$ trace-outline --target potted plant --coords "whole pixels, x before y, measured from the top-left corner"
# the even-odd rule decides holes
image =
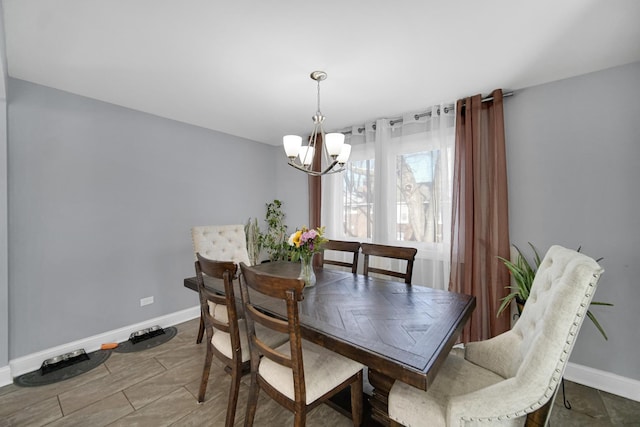
[[[502,257],[497,257],[502,261],[509,271],[516,284],[508,287],[511,291],[508,295],[501,300],[502,302],[496,315],[500,315],[515,299],[518,309],[518,313],[521,313],[529,296],[532,284],[537,270],[541,262],[539,254],[535,247],[529,241],[528,245],[532,248],[534,256],[534,265],[532,266],[517,246],[513,245],[517,252],[515,263]],[[609,340],[605,331],[591,311],[587,309],[587,315],[605,339]],[[590,305],[613,306],[611,303],[599,302],[592,301]],[[598,258],[596,262],[600,261],[604,258]],[[581,246],[576,250],[580,252]]]
[[[267,225],[267,229],[265,233],[261,235],[261,244],[268,254],[270,261],[288,260],[287,227],[284,223],[285,214],[282,210],[282,201],[275,199],[271,202],[266,204],[267,210],[265,220]]]

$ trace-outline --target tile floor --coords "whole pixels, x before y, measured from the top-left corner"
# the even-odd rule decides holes
[[[223,426],[230,378],[223,372],[223,366],[214,358],[205,402],[199,405],[196,398],[205,350],[204,345],[196,345],[197,319],[176,326],[178,330],[177,336],[159,347],[136,353],[113,353],[105,364],[76,378],[50,385],[32,388],[23,388],[11,385],[0,388],[0,427],[27,426],[206,426]],[[640,403],[576,384],[567,382],[566,392],[573,409],[568,411],[562,405],[560,396],[555,403],[551,423],[551,427],[592,426],[640,426]],[[261,393],[255,422],[255,426],[281,426],[294,424],[292,415]],[[321,405],[310,413],[308,426],[351,426],[350,420],[326,405]],[[243,425],[245,404],[248,391],[248,384],[246,376],[241,387],[235,425]]]

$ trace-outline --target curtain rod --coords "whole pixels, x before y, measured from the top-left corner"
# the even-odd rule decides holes
[[[417,120],[422,117],[431,116],[433,112],[429,111],[424,113],[414,115],[414,119]],[[403,121],[402,117],[397,119],[391,120],[388,123],[393,126],[398,123],[402,123]],[[482,98],[481,102],[489,102],[494,100],[493,96],[490,96]],[[514,95],[513,91],[503,93],[503,97],[509,97]],[[366,128],[358,128],[358,133],[362,133]],[[346,134],[350,134],[353,132],[351,131],[340,132]],[[448,108],[444,106],[445,113],[448,113]],[[374,123],[373,128],[375,131],[376,126]],[[463,108],[465,105],[463,103]]]
[[[489,102],[494,100],[493,96],[487,96],[489,97],[482,98],[482,102]],[[504,92],[503,94],[503,98],[512,96],[514,95],[513,91],[509,92]]]

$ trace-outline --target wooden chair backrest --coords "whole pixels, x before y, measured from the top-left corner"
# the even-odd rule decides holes
[[[363,275],[368,276],[370,272],[404,279],[404,283],[411,284],[412,278],[414,260],[417,253],[417,249],[413,248],[382,245],[366,243],[362,243],[361,247],[364,258],[364,264]],[[405,272],[401,272],[379,268],[369,266],[369,256],[375,256],[403,260],[407,262]]]
[[[251,352],[251,358],[252,372],[257,372],[260,357],[266,357],[278,364],[292,369],[296,401],[306,402],[306,398],[298,304],[303,298],[304,281],[296,278],[285,278],[257,271],[241,262],[241,293],[244,306]],[[270,315],[259,309],[251,303],[249,289],[267,296],[284,300],[287,310],[287,319],[283,320],[274,316]],[[262,341],[256,336],[255,327],[256,322],[267,328],[281,333],[288,334],[289,338],[291,355],[286,355],[277,351]]]
[[[238,313],[236,308],[235,297],[233,287],[233,277],[235,277],[238,267],[234,262],[226,261],[217,261],[208,259],[197,253],[196,255],[197,259],[195,263],[196,277],[200,299],[201,311],[209,343],[213,335],[213,328],[230,334],[232,348],[240,351],[240,342],[238,326]],[[222,280],[224,284],[225,295],[221,295],[205,287],[203,275]],[[226,322],[214,317],[211,313],[209,307],[209,301],[215,304],[226,306],[228,321]]]
[[[324,244],[322,255],[322,264],[324,265],[329,264],[344,267],[351,268],[352,273],[357,273],[358,260],[360,248],[360,243],[358,242],[335,240],[330,240]],[[353,253],[353,258],[351,263],[342,261],[327,259],[325,256],[325,250],[330,250],[348,252]]]

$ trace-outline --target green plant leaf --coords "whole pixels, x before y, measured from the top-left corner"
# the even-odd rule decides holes
[[[613,306],[615,305],[611,303],[601,302],[592,301],[591,304],[591,305],[606,306]]]
[[[497,315],[498,316],[503,312],[518,295],[518,292],[512,292],[509,294],[501,300],[502,302],[498,310]]]
[[[587,315],[605,339],[606,340],[608,340],[608,336],[607,336],[605,331],[599,323],[595,316],[593,314],[590,310],[587,310]],[[597,304],[600,305],[606,305],[604,304]]]

